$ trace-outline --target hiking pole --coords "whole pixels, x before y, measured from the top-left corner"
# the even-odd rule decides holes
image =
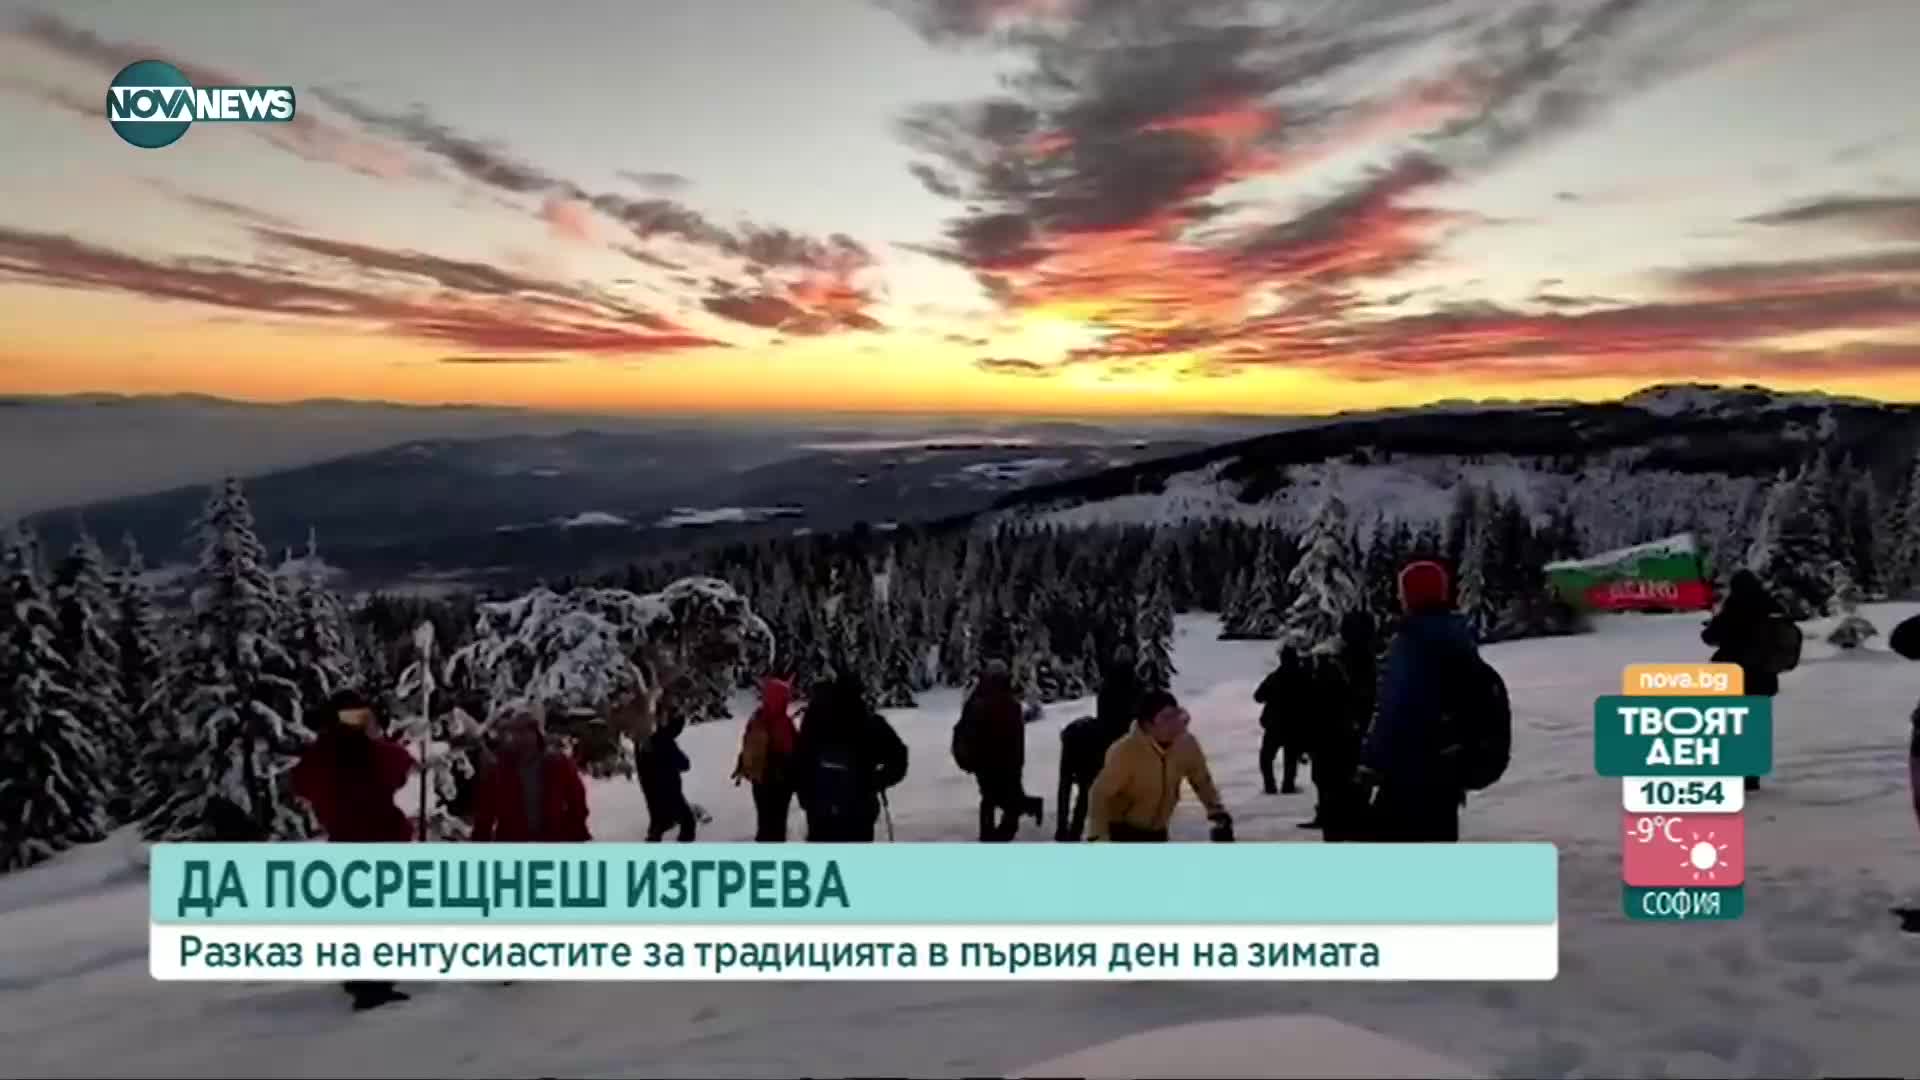
[[[890,810],[890,805],[884,790],[879,795],[889,842],[895,842],[895,832]]]

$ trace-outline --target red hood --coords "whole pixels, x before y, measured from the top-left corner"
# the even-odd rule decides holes
[[[785,715],[792,698],[792,687],[789,682],[776,678],[768,677],[761,680],[762,701],[761,712]]]

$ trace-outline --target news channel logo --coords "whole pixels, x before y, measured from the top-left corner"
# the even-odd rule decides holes
[[[127,65],[112,80],[106,94],[106,117],[115,133],[128,144],[142,149],[158,149],[178,142],[195,122],[285,123],[294,120],[296,104],[294,89],[288,86],[194,86],[183,72],[165,61],[143,60]]]

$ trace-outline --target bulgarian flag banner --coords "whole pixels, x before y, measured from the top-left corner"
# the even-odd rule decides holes
[[[1693,535],[1689,533],[1635,546],[1606,552],[1583,559],[1550,563],[1543,568],[1553,589],[1568,603],[1581,610],[1618,611],[1684,611],[1712,609],[1713,597]]]

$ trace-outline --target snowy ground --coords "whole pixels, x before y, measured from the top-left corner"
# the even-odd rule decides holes
[[[318,985],[155,984],[146,975],[146,895],[137,846],[121,838],[0,881],[0,1065],[10,1075],[325,1076],[680,1075],[982,1075],[1014,1068],[1152,1027],[1284,1012],[1316,1012],[1409,1041],[1504,1077],[1908,1075],[1919,1058],[1912,1026],[1920,1017],[1920,938],[1897,934],[1888,907],[1920,898],[1920,844],[1905,785],[1906,716],[1920,690],[1920,669],[1879,650],[1837,658],[1810,626],[1806,663],[1784,681],[1774,778],[1749,805],[1748,916],[1734,923],[1633,923],[1622,917],[1619,876],[1620,783],[1592,776],[1591,701],[1616,689],[1624,663],[1700,658],[1696,616],[1614,618],[1591,637],[1507,644],[1488,651],[1513,691],[1517,720],[1514,769],[1465,816],[1469,839],[1551,839],[1562,851],[1563,972],[1555,983],[1515,985],[1163,984],[556,984],[415,986],[412,1004],[354,1018],[336,988]],[[1271,647],[1215,641],[1210,619],[1181,620],[1178,681],[1246,841],[1301,842],[1311,797],[1263,797],[1257,788],[1255,711],[1249,697]],[[972,788],[945,753],[957,695],[942,692],[893,717],[914,753],[912,774],[891,802],[899,840],[969,839],[975,826]],[[690,796],[714,815],[707,838],[744,839],[752,831],[749,794],[728,784],[737,730],[711,725],[689,733]],[[1029,729],[1029,786],[1048,795],[1048,829],[1022,839],[1050,839],[1057,729],[1088,706],[1068,702]],[[595,789],[595,833],[608,841],[640,838],[645,818],[635,786],[610,782]],[[1204,822],[1191,804],[1175,820],[1180,839],[1204,839]],[[1890,604],[1868,611],[1884,632],[1917,607]]]

